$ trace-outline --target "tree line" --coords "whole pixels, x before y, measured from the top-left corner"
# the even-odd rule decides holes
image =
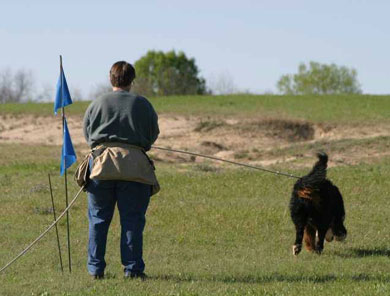
[[[283,94],[295,95],[316,94],[361,94],[361,89],[360,84],[357,79],[357,71],[344,66],[338,66],[335,64],[322,64],[311,61],[308,65],[301,63],[298,67],[298,72],[295,74],[288,74],[281,76],[277,83],[278,90]]]
[[[31,95],[33,84],[32,73],[24,70],[19,70],[15,73],[8,69],[0,72],[0,103],[13,102],[18,102],[22,101],[22,99],[27,97]]]
[[[238,92],[231,78],[227,75],[221,75],[217,81],[213,81],[213,87],[207,87],[206,80],[200,75],[200,71],[194,58],[190,58],[182,51],[177,52],[173,50],[167,52],[151,50],[134,63],[136,71],[136,79],[134,83],[133,90],[138,93],[147,96],[194,95],[215,94],[228,94]],[[357,70],[334,64],[323,64],[311,61],[307,65],[303,63],[299,64],[297,73],[282,75],[276,84],[279,93],[291,95],[314,94],[357,94],[362,93],[360,84],[357,78]],[[50,89],[46,88],[40,94],[36,93],[33,76],[31,72],[24,70],[19,70],[15,72],[8,69],[0,72],[0,103],[13,102],[20,102],[28,100],[40,100],[50,96]],[[110,84],[99,84],[92,95],[93,97],[110,90]]]

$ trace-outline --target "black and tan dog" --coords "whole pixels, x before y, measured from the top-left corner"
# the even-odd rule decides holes
[[[329,181],[326,177],[326,173],[328,158],[327,154],[323,153],[317,153],[318,160],[309,174],[301,178],[295,183],[290,202],[290,213],[296,229],[296,239],[293,248],[293,254],[298,255],[302,248],[303,239],[307,250],[316,252],[320,255],[323,250],[324,246],[324,238],[328,241],[333,241],[333,235],[338,242],[346,239],[347,231],[343,224],[345,217],[345,210],[342,196],[338,188]]]

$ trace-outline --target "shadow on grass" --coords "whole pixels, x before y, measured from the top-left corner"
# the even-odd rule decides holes
[[[320,283],[334,282],[340,280],[347,280],[355,282],[375,281],[382,282],[390,282],[390,276],[380,276],[365,274],[347,275],[339,276],[331,274],[327,275],[291,275],[274,273],[269,275],[252,275],[224,276],[202,277],[187,275],[167,275],[151,276],[150,279],[155,280],[162,280],[178,282],[211,282],[234,283],[251,283],[260,284],[280,282],[293,283]]]
[[[337,256],[345,258],[354,258],[375,257],[389,257],[390,259],[390,249],[386,248],[353,248],[351,249],[347,249],[346,248],[344,252],[335,252],[334,254]]]

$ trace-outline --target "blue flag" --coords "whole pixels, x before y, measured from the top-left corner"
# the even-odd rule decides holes
[[[60,76],[59,76],[56,88],[56,95],[54,105],[54,114],[57,114],[57,110],[68,105],[72,104],[72,100],[70,95],[65,76],[63,69],[60,72]]]
[[[63,143],[61,159],[61,166],[60,171],[62,176],[63,175],[66,169],[70,167],[75,161],[76,163],[76,155],[74,150],[69,132],[67,125],[66,118],[64,118],[63,142]]]

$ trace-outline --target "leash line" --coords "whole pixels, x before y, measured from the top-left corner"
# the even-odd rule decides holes
[[[26,253],[40,240],[56,225],[65,214],[69,211],[84,188],[84,186],[80,188],[80,189],[73,199],[65,209],[51,225],[43,232],[31,243],[21,252],[13,259],[3,267],[0,269],[0,273],[10,266],[11,265],[22,256]]]
[[[266,172],[278,175],[292,178],[299,179],[301,178],[299,177],[291,174],[278,171],[275,171],[256,166],[246,164],[228,160],[212,156],[181,150],[162,147],[156,146],[152,146],[151,148],[160,150],[172,152],[185,154],[204,158],[229,163],[234,165],[241,166]]]
[[[231,164],[270,173],[277,175],[298,179],[301,178],[291,174],[278,171],[275,171],[256,166],[250,165],[243,163],[228,160],[212,156],[191,152],[187,151],[156,146],[152,146],[151,148],[159,150],[190,155],[200,157],[217,161],[225,162]],[[77,193],[73,199],[65,209],[51,225],[43,232],[31,243],[21,252],[13,259],[3,267],[0,269],[0,273],[6,269],[21,257],[25,254],[37,243],[58,223],[63,216],[65,216],[73,205],[85,187],[83,185]]]

